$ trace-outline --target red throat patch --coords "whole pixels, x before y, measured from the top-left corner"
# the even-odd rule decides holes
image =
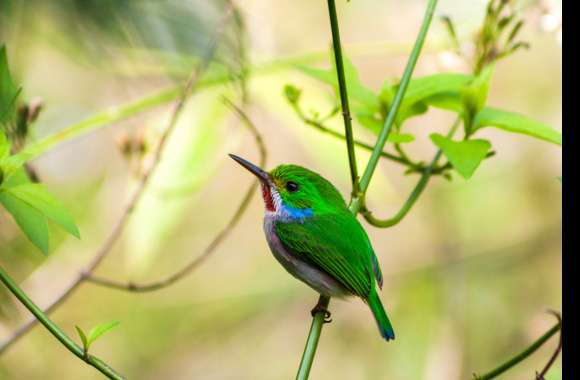
[[[262,184],[262,194],[265,205],[267,211],[274,212],[276,211],[271,192],[270,186],[268,185]]]

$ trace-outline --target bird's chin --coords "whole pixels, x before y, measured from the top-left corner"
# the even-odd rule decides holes
[[[275,202],[273,196],[273,190],[276,191],[269,184],[262,182],[262,196],[264,201],[265,207],[267,212],[276,212]]]

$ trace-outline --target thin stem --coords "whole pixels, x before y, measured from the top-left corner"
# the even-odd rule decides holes
[[[329,13],[331,24],[338,79],[340,84],[342,71],[343,88],[341,88],[341,101],[345,125],[347,144],[349,152],[349,160],[353,189],[349,210],[355,215],[358,213],[363,203],[360,193],[365,193],[382,152],[413,71],[423,44],[438,0],[429,0],[421,28],[410,56],[398,90],[396,94],[391,108],[381,131],[362,179],[358,184],[356,172],[356,163],[354,155],[354,144],[350,122],[350,114],[348,108],[348,102],[341,55],[337,54],[340,50],[340,42],[338,34],[338,24],[334,0],[328,0]],[[297,374],[297,379],[302,380],[307,379],[314,359],[325,316],[323,310],[314,314],[306,345]],[[320,295],[319,304],[328,304],[330,298]]]
[[[505,372],[519,363],[525,359],[533,353],[561,329],[561,324],[562,323],[558,322],[550,329],[543,335],[523,351],[510,359],[496,368],[483,375],[478,375],[474,374],[474,378],[477,380],[489,380],[495,378]]]
[[[325,312],[318,312],[314,315],[308,337],[303,354],[296,378],[298,380],[304,380],[308,379],[317,347],[325,317]],[[321,295],[317,304],[327,309],[331,298]]]
[[[375,170],[382,151],[387,140],[393,125],[396,119],[396,116],[401,104],[422,48],[437,4],[437,0],[429,0],[422,24],[402,77],[397,91],[384,123],[383,127],[380,132],[375,146],[360,182],[360,191],[364,194],[368,188],[373,174]]]
[[[167,142],[175,128],[179,117],[187,99],[208,67],[214,56],[226,22],[232,13],[232,6],[230,5],[217,29],[205,56],[200,63],[192,72],[187,82],[183,88],[171,114],[169,123],[160,138],[154,153],[152,163],[142,176],[134,192],[125,206],[119,218],[110,233],[94,255],[91,261],[50,305],[43,312],[49,314],[63,303],[72,295],[91,273],[95,271],[108,254],[124,232],[127,222],[144,194],[156,169],[159,165]],[[39,322],[34,318],[29,320],[19,328],[5,341],[0,346],[0,355],[22,336]]]
[[[13,294],[46,328],[58,340],[71,352],[80,359],[98,370],[110,379],[120,380],[125,379],[103,361],[85,352],[83,348],[78,345],[59,328],[27,295],[0,266],[0,279],[4,284]]]
[[[536,380],[545,380],[545,376],[549,370],[556,360],[562,349],[562,320],[561,316],[558,312],[551,310],[548,311],[556,317],[560,326],[559,337],[559,341],[555,351],[553,353],[549,360],[546,364],[543,369],[540,373],[536,375]]]
[[[108,279],[91,274],[86,275],[86,281],[105,287],[132,292],[148,292],[162,289],[175,283],[189,274],[206,260],[217,248],[235,227],[247,209],[259,183],[255,181],[248,189],[233,216],[224,227],[213,239],[200,255],[196,257],[184,266],[172,274],[160,280],[143,283],[127,282]],[[227,99],[225,99],[226,104],[232,108],[251,132],[257,145],[260,156],[259,163],[259,167],[265,167],[267,159],[267,150],[261,135],[257,129],[248,117],[242,110]]]
[[[339,87],[339,91],[341,103],[342,113],[344,121],[346,142],[348,155],[352,186],[352,192],[353,196],[357,196],[359,191],[358,172],[354,147],[352,127],[352,120],[350,112],[344,67],[342,55],[342,50],[336,8],[334,0],[327,0],[331,29],[334,55]]]
[[[304,123],[313,127],[322,132],[339,139],[345,140],[345,135],[331,129],[324,125],[321,121],[307,117],[297,104],[292,104],[292,106],[298,116]],[[394,155],[383,150],[380,157],[390,160],[394,162],[408,167],[410,172],[424,173],[429,168],[425,164],[413,162],[406,155],[405,157]],[[453,167],[451,165],[448,161],[446,164],[440,166],[436,166],[431,169],[431,175],[437,175],[442,174]],[[354,145],[361,148],[373,152],[374,147],[369,144],[356,139],[353,141]],[[488,155],[489,156],[493,155],[491,151]]]
[[[423,172],[418,182],[401,208],[392,218],[382,220],[374,217],[371,212],[364,207],[361,212],[366,220],[372,225],[377,227],[384,228],[391,227],[397,224],[406,216],[426,187],[440,158],[443,153],[441,149],[438,149],[430,164]],[[457,130],[462,119],[458,117],[447,134],[447,138],[451,138]]]

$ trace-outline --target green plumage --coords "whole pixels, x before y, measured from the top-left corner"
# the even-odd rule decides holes
[[[287,271],[321,293],[327,295],[351,295],[359,297],[368,304],[375,318],[382,336],[387,340],[394,339],[394,332],[388,317],[377,294],[376,284],[382,287],[382,275],[379,264],[366,232],[356,218],[349,210],[339,191],[328,181],[315,172],[296,165],[280,165],[269,173],[234,155],[235,160],[255,174],[262,181],[262,192],[266,208],[264,227],[268,242],[274,255]]]

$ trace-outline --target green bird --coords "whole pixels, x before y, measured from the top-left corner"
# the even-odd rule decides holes
[[[318,174],[301,166],[293,165],[280,165],[271,171],[267,172],[244,159],[231,154],[229,156],[260,179],[263,199],[265,204],[264,229],[268,244],[274,256],[289,273],[309,286],[322,295],[329,297],[338,297],[357,296],[369,305],[378,326],[381,336],[388,341],[395,338],[394,331],[377,293],[375,281],[381,289],[383,281],[379,264],[366,232],[356,218],[349,210],[339,191],[327,180]],[[313,312],[321,309],[328,313],[321,305],[317,305]]]

